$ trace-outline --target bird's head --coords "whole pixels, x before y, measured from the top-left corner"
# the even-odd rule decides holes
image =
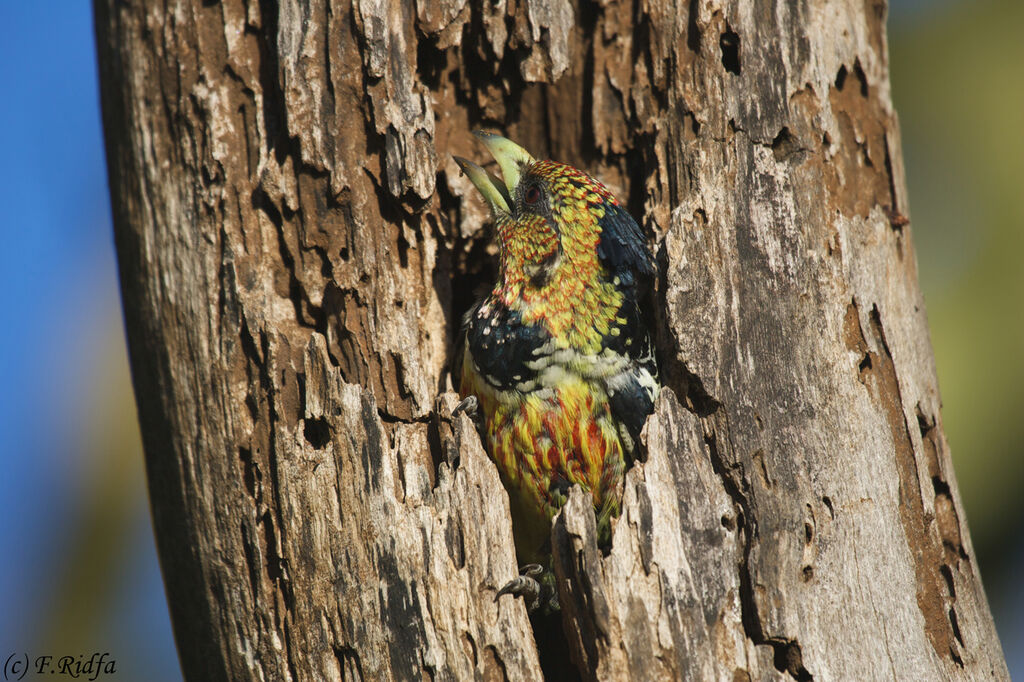
[[[603,332],[606,318],[613,317],[625,296],[636,296],[640,285],[653,275],[652,262],[640,229],[603,184],[574,167],[549,160],[537,160],[522,147],[499,135],[480,132],[476,134],[497,161],[502,179],[463,157],[454,159],[484,197],[493,212],[500,255],[500,275],[494,292],[507,306],[519,310],[527,321],[542,320],[553,334],[574,333],[587,324]]]

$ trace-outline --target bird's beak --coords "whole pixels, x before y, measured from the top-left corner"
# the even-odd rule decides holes
[[[452,156],[463,173],[467,175],[483,196],[497,216],[498,212],[511,213],[510,206],[512,202],[508,191],[503,185],[501,180],[478,165],[462,157]]]
[[[523,169],[534,162],[534,158],[524,149],[510,140],[498,135],[477,130],[474,134],[484,143],[500,167],[508,193],[513,193],[519,182]]]
[[[493,174],[486,171],[478,165],[459,157],[454,157],[455,161],[478,189],[496,213],[500,211],[511,213],[512,200],[511,196],[519,182],[523,168],[534,162],[533,157],[524,149],[510,140],[498,135],[477,130],[474,134],[483,142],[499,165],[504,179],[504,183]]]

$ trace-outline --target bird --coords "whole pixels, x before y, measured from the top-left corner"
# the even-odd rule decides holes
[[[464,409],[476,414],[484,445],[509,495],[515,546],[522,574],[496,593],[524,596],[531,611],[542,603],[558,608],[551,562],[550,531],[552,519],[566,502],[570,486],[577,485],[592,499],[600,543],[610,543],[612,520],[619,515],[625,469],[637,455],[641,430],[659,392],[658,373],[651,336],[642,309],[655,275],[654,261],[640,226],[601,182],[572,166],[550,160],[538,160],[519,145],[500,135],[481,131],[475,134],[497,162],[502,178],[463,157],[453,158],[492,210],[498,253],[498,274],[492,290],[466,312],[455,370]]]

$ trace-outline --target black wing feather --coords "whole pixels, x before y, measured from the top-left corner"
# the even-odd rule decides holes
[[[612,276],[618,276],[625,287],[638,286],[641,290],[645,290],[654,274],[654,265],[642,231],[631,215],[620,206],[609,202],[605,202],[605,215],[598,220],[601,231],[600,240],[597,247],[598,258]]]
[[[629,381],[608,397],[610,411],[615,419],[625,426],[634,443],[638,443],[640,434],[648,416],[653,412],[654,406],[652,397],[648,389],[640,383],[636,374],[632,373],[629,377]]]
[[[615,419],[625,427],[635,443],[638,439],[647,417],[654,409],[650,381],[642,381],[648,373],[656,382],[657,370],[649,331],[640,309],[640,301],[648,290],[655,272],[653,260],[642,231],[631,215],[618,205],[606,202],[604,216],[598,220],[602,234],[596,251],[610,278],[618,277],[624,300],[617,314],[624,322],[617,327],[618,334],[604,337],[604,346],[629,358],[631,362],[625,372],[611,380],[616,388],[609,391],[609,407]]]
[[[536,358],[535,351],[549,341],[550,336],[541,326],[522,323],[521,314],[492,299],[488,299],[474,307],[466,317],[466,342],[475,365],[489,383],[501,390],[509,390],[519,383],[534,379],[537,372],[526,365]]]

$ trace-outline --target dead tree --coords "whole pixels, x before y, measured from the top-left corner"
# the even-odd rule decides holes
[[[630,470],[610,553],[596,549],[593,514],[575,494],[553,527],[565,640],[584,679],[1006,679],[1007,673],[983,591],[943,431],[924,305],[918,288],[897,121],[890,101],[883,0],[560,2],[552,0],[280,0],[175,1],[158,8],[140,0],[95,0],[103,110],[121,282],[157,539],[182,666],[189,679],[538,679],[551,660],[567,660],[555,641],[534,636],[522,603],[493,593],[516,573],[506,495],[467,418],[452,419],[449,367],[459,315],[488,273],[487,215],[450,154],[480,158],[471,129],[501,130],[534,152],[588,169],[624,198],[657,247],[660,276],[655,302],[660,360],[667,387],[646,427],[648,457]]]

